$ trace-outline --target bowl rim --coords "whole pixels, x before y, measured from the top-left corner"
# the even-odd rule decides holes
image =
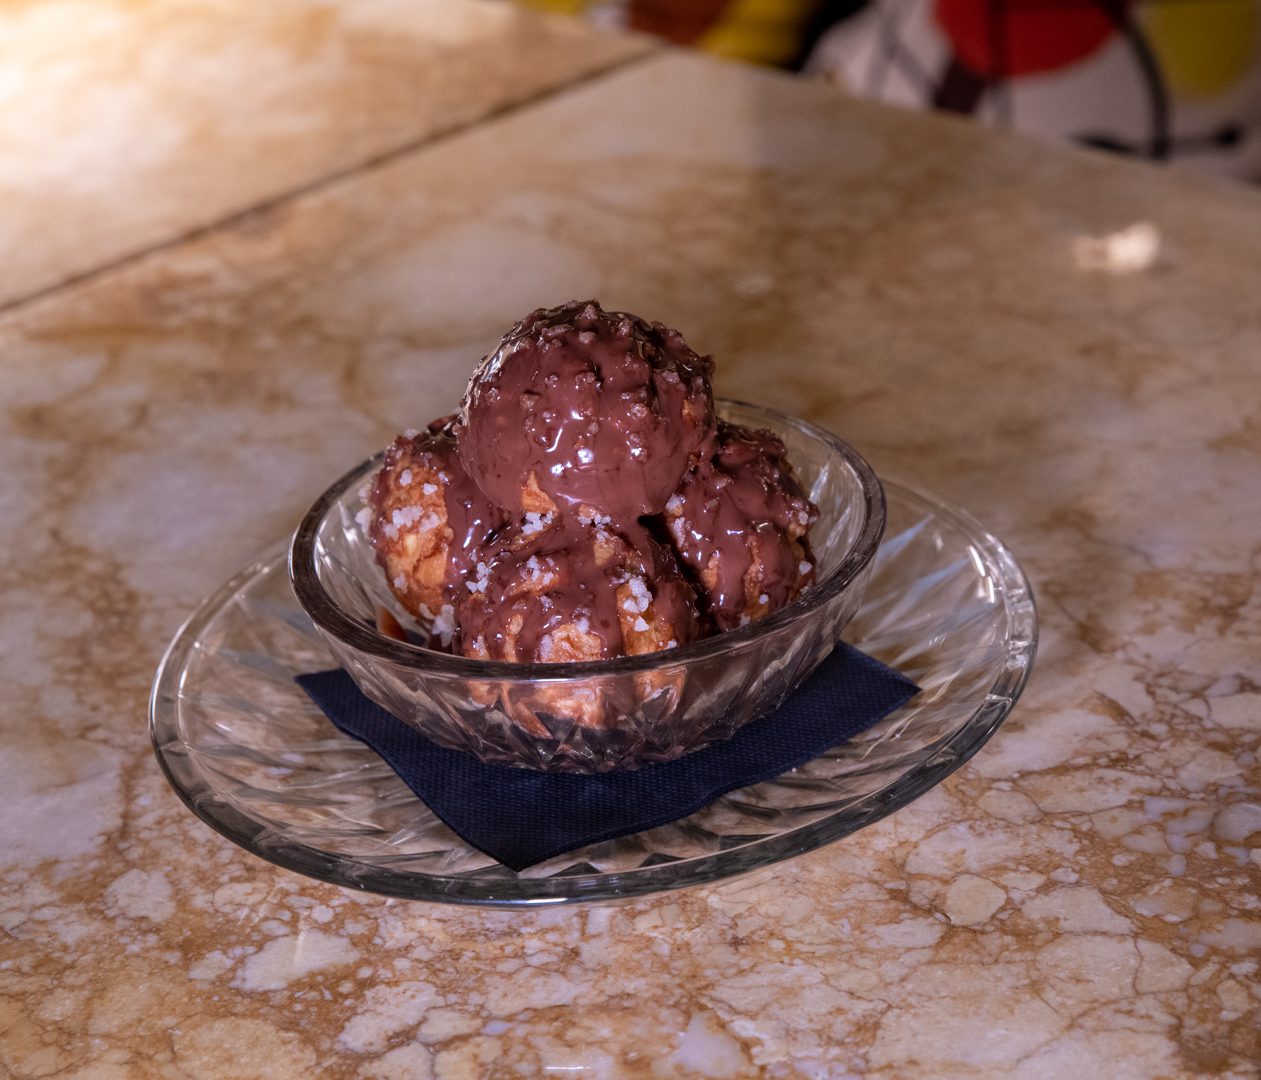
[[[824,428],[780,410],[735,399],[717,397],[716,409],[726,406],[749,411],[794,428],[830,446],[857,475],[866,515],[861,531],[836,569],[793,602],[764,618],[737,629],[715,634],[676,648],[638,655],[598,660],[549,663],[515,663],[474,659],[440,652],[389,637],[348,615],[330,596],[315,571],[314,553],[318,531],[336,501],[382,461],[384,450],[348,471],[317,499],[303,517],[292,538],[288,556],[289,580],[298,602],[320,631],[359,653],[428,673],[500,681],[564,682],[601,676],[618,676],[689,664],[731,651],[803,619],[844,591],[872,563],[886,526],[886,496],[874,469],[856,449]]]

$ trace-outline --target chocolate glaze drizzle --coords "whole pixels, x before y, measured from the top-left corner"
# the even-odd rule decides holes
[[[587,505],[620,518],[659,513],[713,425],[711,388],[712,360],[692,352],[678,332],[621,312],[604,312],[595,300],[535,311],[514,327],[474,374],[465,397],[457,442],[468,472],[492,502],[516,512]]]
[[[700,459],[688,472],[667,505],[667,521],[677,554],[696,579],[704,609],[719,630],[729,630],[789,603],[813,578],[813,563],[804,536],[819,514],[797,484],[782,441],[769,431],[756,431],[720,420]]]

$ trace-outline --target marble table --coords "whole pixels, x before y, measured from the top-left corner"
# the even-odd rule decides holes
[[[23,1078],[624,1076],[629,1077],[1257,1077],[1261,979],[1261,197],[1254,190],[850,100],[831,89],[477,3],[36,0],[0,11],[0,145],[0,673],[0,1074]],[[1002,730],[971,764],[909,807],[846,840],[745,879],[627,904],[514,913],[424,906],[319,885],[245,854],[193,819],[163,782],[146,739],[145,696],[163,646],[198,599],[292,525],[329,478],[455,399],[471,364],[528,308],[588,293],[676,325],[719,361],[718,390],[804,413],[862,447],[877,468],[963,504],[1006,539],[1027,568],[1041,603],[1042,645],[1032,684]]]

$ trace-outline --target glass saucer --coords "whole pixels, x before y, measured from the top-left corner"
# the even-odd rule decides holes
[[[444,826],[375,753],[335,729],[292,680],[296,674],[334,667],[334,661],[290,591],[285,559],[288,543],[279,543],[209,597],[178,632],[159,668],[150,700],[150,727],[156,755],[170,783],[193,813],[236,844],[284,868],[348,887],[417,900],[497,906],[540,905],[629,898],[727,879],[836,841],[904,806],[961,766],[987,741],[1013,707],[1028,678],[1036,647],[1036,613],[1027,580],[1007,548],[969,515],[911,487],[885,481],[889,521],[863,605],[844,639],[915,680],[923,692],[880,723],[792,773],[724,796],[697,813],[665,827],[584,848],[515,874],[462,841]]]

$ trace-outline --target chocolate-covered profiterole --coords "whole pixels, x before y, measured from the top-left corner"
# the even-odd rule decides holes
[[[463,401],[462,423],[456,438],[469,475],[492,501],[517,515],[526,512],[568,512],[584,503],[622,522],[660,512],[713,426],[710,359],[691,351],[678,332],[621,312],[605,312],[595,300],[535,311],[516,325],[474,373]]]
[[[576,515],[507,526],[478,556],[473,576],[465,583],[467,592],[457,604],[461,651],[471,657],[503,661],[552,663],[593,660],[652,652],[688,643],[696,637],[698,624],[695,600],[670,551],[662,547],[637,522],[617,530],[608,517],[583,507]]]
[[[794,600],[815,576],[806,534],[818,513],[799,488],[779,438],[714,420],[711,386],[712,361],[691,351],[678,333],[589,301],[536,311],[515,326],[472,376],[459,417],[448,417],[395,440],[371,489],[364,525],[392,589],[405,609],[427,622],[433,644],[476,658],[514,663],[554,663],[605,659],[666,649],[755,620]],[[607,704],[601,695],[573,695],[546,695],[545,711],[601,725]]]
[[[443,645],[450,645],[455,631],[453,606],[475,566],[475,553],[506,520],[502,512],[487,500],[467,474],[456,448],[453,430],[454,416],[433,421],[424,432],[409,432],[398,437],[385,453],[384,463],[371,487],[361,520],[395,596],[406,610],[426,622]]]
[[[665,506],[665,521],[678,556],[695,577],[702,609],[719,630],[729,630],[767,615],[795,599],[814,579],[814,563],[805,536],[819,513],[798,486],[781,440],[768,431],[754,431],[720,420],[704,455],[688,472]]]

